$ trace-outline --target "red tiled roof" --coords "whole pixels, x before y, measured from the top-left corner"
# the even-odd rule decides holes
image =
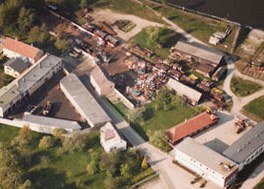
[[[198,131],[203,129],[215,123],[218,118],[214,115],[206,113],[208,112],[204,112],[186,121],[179,124],[172,128],[171,128],[167,131],[169,136],[170,141],[173,145],[174,144],[184,138],[193,134]]]
[[[39,49],[24,43],[8,37],[5,38],[3,49],[4,48],[17,53],[25,57],[34,59],[35,60],[37,58],[38,54],[41,50]]]

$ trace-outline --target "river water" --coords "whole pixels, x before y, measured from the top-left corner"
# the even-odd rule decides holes
[[[183,6],[187,8],[195,10],[213,15],[228,19],[242,24],[245,25],[264,30],[264,0],[168,0],[168,2],[173,3],[177,5]]]

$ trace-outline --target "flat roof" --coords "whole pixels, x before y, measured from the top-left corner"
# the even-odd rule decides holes
[[[10,67],[16,71],[20,73],[21,73],[31,65],[29,62],[22,60],[24,59],[18,58],[13,58],[11,59],[4,64],[4,66],[6,66]]]
[[[99,123],[111,121],[110,117],[107,114],[94,97],[90,92],[82,83],[76,75],[72,73],[69,74],[60,81],[60,83],[75,102],[79,109],[81,109],[84,115],[83,115],[87,120],[89,124],[93,124],[95,125]]]
[[[253,153],[264,144],[264,121],[263,121],[259,123],[253,128],[246,133],[240,138],[227,148],[223,153],[225,156],[229,158],[238,163],[242,163]]]
[[[37,63],[33,64],[30,68],[17,79],[17,83],[18,85],[19,91],[23,92],[28,91],[28,89],[32,87],[36,82],[42,78],[54,67],[61,62],[61,60],[60,58],[53,55],[45,55],[44,57],[40,59]]]
[[[178,81],[174,79],[170,78],[167,84],[168,87],[171,88],[177,92],[181,95],[184,95],[191,99],[196,100],[197,102],[201,99],[202,95],[202,93],[198,92],[198,91],[186,85],[185,85]]]
[[[26,113],[24,115],[22,119],[22,121],[32,123],[38,124],[49,127],[54,127],[58,128],[67,129],[80,130],[81,128],[81,127],[76,121],[72,121],[61,119],[54,118],[41,116],[34,115]]]
[[[5,86],[0,89],[0,107],[3,108],[10,104],[14,99],[20,95],[19,90],[18,92],[18,88],[15,82],[10,83],[9,85]]]
[[[222,155],[214,151],[208,147],[204,145],[199,143],[193,139],[189,137],[188,137],[174,148],[194,159],[209,168],[221,175],[225,177],[227,177],[237,170],[238,166],[232,161],[228,159]],[[229,170],[224,167],[223,165],[231,166]]]
[[[216,64],[219,64],[224,55],[223,53],[217,50],[207,46],[201,44],[182,42],[184,41],[178,41],[176,45],[173,48],[179,51],[196,57],[201,58],[208,61],[212,62]]]
[[[109,122],[104,125],[106,126],[101,127],[100,131],[101,133],[101,140],[102,138],[104,142],[108,142],[117,141],[123,140],[122,139],[115,128],[114,127],[110,122]]]

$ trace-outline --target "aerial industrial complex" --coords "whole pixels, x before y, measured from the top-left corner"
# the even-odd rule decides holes
[[[48,16],[42,19],[53,20],[55,24],[48,27],[49,35],[56,38],[60,35],[55,23],[59,24],[67,34],[68,49],[56,56],[34,46],[10,37],[4,37],[0,42],[0,47],[3,64],[3,72],[11,81],[0,89],[0,123],[21,128],[28,127],[33,131],[50,135],[59,130],[64,138],[75,136],[88,136],[95,131],[95,137],[103,153],[102,158],[116,158],[108,155],[116,151],[124,153],[134,146],[142,156],[141,170],[145,170],[150,166],[155,175],[160,174],[161,184],[157,182],[157,187],[197,189],[196,183],[202,181],[201,188],[217,189],[221,188],[236,187],[236,182],[240,176],[254,160],[263,157],[264,147],[264,121],[250,119],[240,111],[249,101],[261,96],[261,91],[251,94],[253,96],[235,98],[230,84],[234,68],[232,57],[227,53],[200,42],[188,34],[183,32],[185,36],[178,39],[168,48],[164,46],[167,58],[161,58],[156,50],[151,50],[134,42],[133,37],[148,25],[159,28],[165,28],[164,24],[144,21],[141,28],[132,22],[140,18],[129,15],[126,20],[119,20],[119,14],[111,13],[113,21],[102,20],[102,12],[96,16],[96,11],[85,8],[78,16],[84,20],[81,25],[70,20],[63,11],[53,4],[45,4],[45,10]],[[217,46],[230,36],[231,30],[229,25],[226,32],[215,32],[208,42]],[[102,169],[99,165],[93,165],[89,164],[86,171],[95,173],[90,168]],[[125,31],[127,22],[131,24],[131,30],[136,27],[133,32]],[[127,171],[126,162],[121,166],[122,174]],[[179,33],[176,24],[169,28]],[[167,152],[162,152],[155,147],[162,148],[167,148]],[[98,160],[93,150],[87,150]],[[169,120],[167,115],[179,118]],[[258,81],[261,90],[263,82]],[[135,184],[131,182],[135,188],[141,181]],[[156,115],[160,120],[152,119]],[[144,182],[149,179],[142,176]],[[162,44],[158,44],[159,48],[163,49]],[[162,19],[169,24],[170,20]],[[69,171],[69,175],[74,174]]]

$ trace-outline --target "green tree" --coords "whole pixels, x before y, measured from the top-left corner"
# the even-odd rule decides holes
[[[130,123],[131,121],[132,123],[135,122],[141,123],[145,120],[143,118],[143,114],[145,111],[145,107],[143,106],[144,107],[131,109],[128,112],[127,117]]]
[[[153,101],[153,106],[156,111],[161,109],[165,110],[169,110],[170,108],[170,103],[174,100],[174,96],[175,96],[168,88],[164,87],[165,88],[160,89],[157,94],[154,100]]]
[[[81,0],[80,2],[80,6],[81,8],[85,8],[88,7],[89,3],[89,0]]]
[[[45,149],[50,148],[54,146],[54,141],[51,136],[43,136],[39,143],[39,148],[41,148]]]
[[[34,18],[34,14],[31,9],[27,9],[24,7],[23,6],[20,10],[18,20],[18,26],[20,31],[25,34],[26,33],[29,31],[33,24]]]
[[[26,180],[21,186],[20,185],[18,189],[32,189],[32,185],[33,187],[31,180]]]
[[[130,165],[127,163],[125,163],[121,165],[120,171],[121,175],[125,178],[128,179],[132,177],[130,169]]]
[[[70,152],[79,151],[83,151],[87,145],[88,141],[88,135],[79,135],[74,133],[74,134],[70,135],[72,136],[66,137],[64,138],[62,143],[64,150]]]
[[[0,181],[1,179],[0,185],[0,189],[2,185],[2,187],[8,189],[15,189],[19,187],[23,182],[22,177],[23,177],[23,173],[21,168],[20,165],[20,155],[17,150],[13,148],[8,147],[6,148],[1,148],[0,151]]]
[[[56,128],[52,130],[53,137],[54,136],[57,138],[61,139],[64,133],[65,135],[66,131],[64,129]]]
[[[28,41],[31,43],[36,43],[43,47],[45,46],[50,39],[45,25],[40,26],[42,27],[36,26],[32,27],[29,32],[28,37]]]
[[[167,133],[165,131],[161,130],[156,130],[158,131],[152,131],[148,133],[149,138],[149,142],[158,148],[162,150],[167,152],[171,149],[169,145],[168,144],[168,138],[169,140]]]
[[[86,169],[88,173],[88,174],[92,175],[98,172],[97,162],[93,161],[92,161],[87,165]]]
[[[57,39],[56,37],[55,46],[58,50],[63,52],[64,51],[70,48],[70,46],[69,42],[65,39],[58,37]]]

